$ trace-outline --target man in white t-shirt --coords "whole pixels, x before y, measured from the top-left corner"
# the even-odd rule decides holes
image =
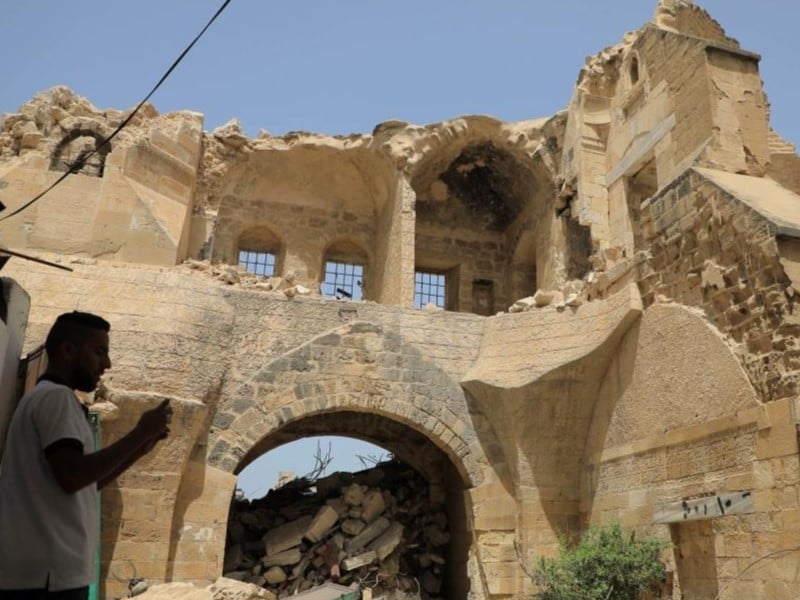
[[[88,413],[72,390],[90,392],[95,389],[103,372],[111,367],[109,356],[109,322],[90,313],[73,312],[60,315],[50,331],[45,346],[48,357],[48,368],[35,387],[21,399],[10,423],[0,474],[0,600],[85,600],[94,577],[93,558],[98,536],[97,491],[123,472],[167,435],[171,410],[166,399],[156,408],[145,412],[130,432],[108,447],[95,451],[93,433],[87,421]]]

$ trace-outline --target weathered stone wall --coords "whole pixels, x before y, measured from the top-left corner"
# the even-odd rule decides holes
[[[225,196],[216,232],[214,258],[224,263],[234,264],[238,262],[238,240],[241,233],[255,224],[265,225],[277,233],[283,245],[282,252],[284,253],[282,274],[295,273],[296,281],[317,290],[320,281],[324,279],[324,272],[326,251],[333,243],[344,241],[357,246],[368,259],[372,256],[376,237],[376,229],[374,219],[345,210],[333,210],[315,206],[306,206],[259,199],[243,199],[232,196]],[[365,280],[369,283],[371,271],[371,260],[365,265]],[[365,299],[374,299],[373,294],[365,293]],[[367,286],[366,292],[374,292]]]
[[[759,56],[738,51],[710,46],[707,50],[708,74],[713,91],[711,95],[714,139],[706,154],[704,164],[727,171],[758,176],[763,175],[770,160],[768,116],[769,106],[763,90],[758,68]]]
[[[778,226],[756,210],[721,187],[710,176],[722,181],[726,176],[708,171],[690,171],[642,207],[643,246],[652,256],[640,269],[640,286],[646,306],[660,295],[685,305],[701,307],[711,322],[737,345],[737,351],[761,399],[766,401],[796,396],[800,362],[800,348],[797,343],[798,328],[792,282],[785,272],[777,239]],[[728,175],[726,181],[759,186],[759,180],[742,176]]]
[[[416,264],[419,269],[436,271],[451,272],[457,283],[451,309],[474,313],[476,309],[473,293],[474,282],[478,281],[491,282],[494,298],[492,305],[486,315],[492,314],[496,311],[507,309],[510,293],[505,288],[506,254],[502,237],[495,233],[464,230],[454,230],[446,231],[442,228],[433,229],[417,223],[416,239],[417,253]]]
[[[5,243],[21,250],[25,248],[149,264],[173,265],[183,259],[189,241],[187,223],[192,209],[196,171],[201,152],[202,115],[184,112],[160,116],[148,105],[113,142],[110,148],[102,148],[89,160],[92,164],[66,180],[43,198],[14,223],[4,223],[0,228]],[[13,210],[55,182],[71,164],[96,147],[97,141],[109,135],[124,117],[122,111],[101,111],[66,88],[57,87],[39,95],[21,108],[19,113],[5,116],[0,134],[0,153],[5,163],[1,171],[9,209]],[[76,145],[67,158],[62,154],[65,143]]]
[[[405,306],[412,306],[414,291],[414,243],[415,229],[414,210],[415,194],[404,176],[397,174],[392,193],[379,215],[378,226],[377,245],[371,279],[377,291],[377,301],[383,304],[393,304]]]

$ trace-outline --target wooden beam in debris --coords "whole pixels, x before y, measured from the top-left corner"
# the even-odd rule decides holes
[[[654,514],[654,522],[659,523],[675,523],[684,521],[708,519],[730,515],[753,513],[754,509],[753,493],[748,491],[725,493],[702,498],[680,501],[664,505],[655,509]]]

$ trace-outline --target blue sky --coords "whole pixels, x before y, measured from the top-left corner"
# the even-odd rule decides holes
[[[509,121],[550,115],[566,107],[585,57],[619,41],[626,31],[636,29],[652,17],[657,0],[394,0],[234,0],[152,100],[161,113],[186,108],[204,113],[209,131],[236,116],[252,136],[262,128],[276,135],[295,130],[340,134],[369,131],[388,118],[424,124],[467,114],[488,114]],[[28,0],[4,2],[0,26],[0,112],[13,112],[36,93],[58,84],[66,84],[101,108],[128,108],[136,105],[219,6],[222,0],[138,0],[134,3],[109,0]],[[701,3],[745,49],[762,53],[761,72],[772,107],[772,126],[788,140],[800,144],[800,84],[797,77],[797,32],[800,27],[800,3],[796,0],[707,0]],[[239,478],[247,493],[263,492],[274,483],[279,470],[310,471],[316,440],[304,440],[264,456]],[[354,454],[377,454],[379,450],[339,439],[334,442],[335,469],[360,468]]]
[[[620,40],[625,31],[635,29],[651,18],[656,0],[561,0],[402,0],[235,0],[153,99],[160,112],[186,108],[205,113],[207,130],[238,116],[251,136],[263,128],[276,135],[297,129],[333,133],[369,132],[378,123],[393,118],[419,123],[433,122],[465,114],[490,114],[509,121],[550,115],[566,106],[584,58]],[[128,108],[139,100],[217,8],[221,0],[139,0],[135,3],[103,0],[34,0],[5,3],[0,21],[0,111],[11,112],[38,91],[62,82],[101,107]],[[762,73],[773,108],[773,127],[793,142],[800,142],[800,121],[795,112],[800,100],[796,71],[796,32],[800,24],[800,3],[795,0],[705,0],[702,4],[745,48],[763,54]]]

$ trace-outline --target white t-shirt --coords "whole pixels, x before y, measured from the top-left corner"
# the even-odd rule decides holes
[[[49,588],[52,592],[90,585],[94,578],[94,552],[98,536],[97,486],[92,484],[72,494],[65,493],[55,479],[44,451],[56,441],[67,439],[82,443],[84,453],[94,452],[94,437],[83,410],[72,390],[61,384],[43,380],[21,399],[10,423],[0,475],[0,589]]]

